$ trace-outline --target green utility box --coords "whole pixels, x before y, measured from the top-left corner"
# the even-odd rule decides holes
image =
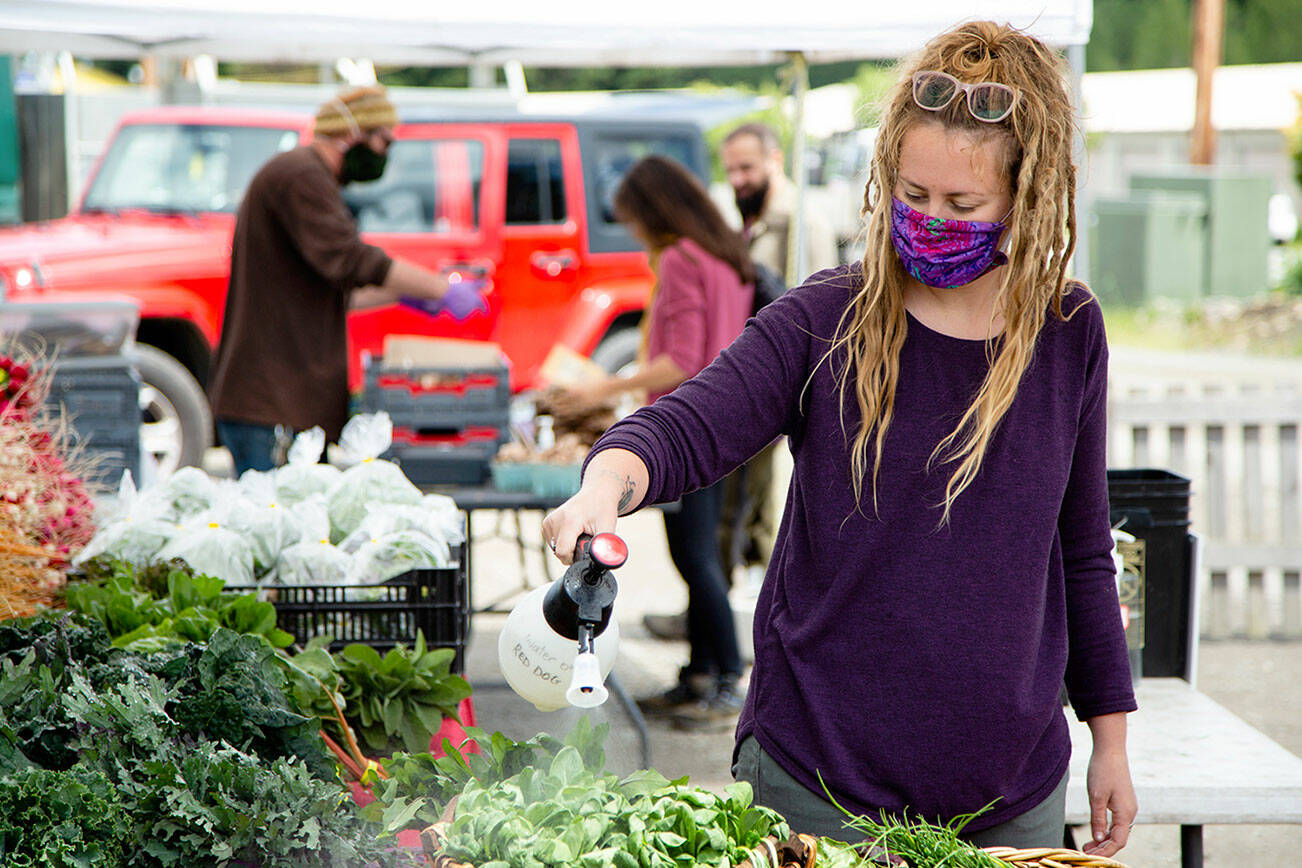
[[[10,57],[0,55],[0,224],[18,223],[20,219],[19,184],[21,177],[21,168],[11,62]]]
[[[1091,234],[1091,286],[1102,302],[1122,306],[1139,307],[1157,298],[1173,299],[1183,303],[1193,302],[1200,297],[1205,281],[1205,265],[1202,253],[1206,209],[1202,198],[1196,195],[1155,192],[1135,192],[1125,197],[1101,197],[1094,200],[1092,208],[1096,223]]]
[[[1131,191],[1152,190],[1198,195],[1204,200],[1207,215],[1203,255],[1206,280],[1203,296],[1252,297],[1268,288],[1268,258],[1271,241],[1268,229],[1268,210],[1273,185],[1269,177],[1241,170],[1218,167],[1185,166],[1164,171],[1134,174],[1129,181]]]

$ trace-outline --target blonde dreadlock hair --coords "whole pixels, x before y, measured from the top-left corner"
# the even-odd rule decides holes
[[[962,24],[936,37],[901,67],[901,76],[888,95],[865,192],[863,213],[868,216],[866,253],[862,265],[863,284],[840,321],[826,359],[843,350],[846,364],[836,374],[843,403],[850,392],[850,371],[855,372],[853,387],[862,419],[851,448],[851,474],[856,503],[860,503],[871,450],[873,505],[886,434],[892,419],[901,352],[907,329],[904,301],[905,272],[890,237],[891,205],[904,134],[918,122],[941,123],[946,130],[971,134],[977,143],[1003,142],[1004,169],[1014,200],[1004,241],[1008,259],[995,300],[995,314],[1002,313],[1005,325],[1001,341],[987,340],[988,375],[954,430],[935,447],[930,462],[954,465],[945,488],[941,524],[947,523],[954,500],[976,478],[989,443],[1015,396],[1021,376],[1027,368],[1048,309],[1062,320],[1067,263],[1076,244],[1073,109],[1058,57],[1039,40],[1007,25],[979,21]],[[999,123],[986,123],[972,118],[962,94],[939,112],[924,111],[912,101],[912,75],[917,70],[941,70],[964,82],[990,81],[1010,85],[1019,95],[1012,115]]]

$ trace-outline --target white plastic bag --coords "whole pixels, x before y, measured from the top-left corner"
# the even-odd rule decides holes
[[[448,548],[444,543],[416,530],[403,530],[385,534],[376,538],[365,540],[351,557],[348,583],[355,585],[378,584],[413,569],[448,567]]]
[[[429,541],[430,551],[440,559],[440,566],[450,565],[450,549],[464,541],[463,521],[453,502],[451,515],[443,511],[441,501],[451,499],[440,495],[423,497],[421,504],[414,506],[378,503],[368,504],[366,514],[358,528],[338,544],[341,549],[350,553],[358,551],[363,544],[393,533],[412,531]],[[426,505],[432,498],[439,498],[432,509]]]
[[[286,464],[274,471],[278,501],[283,504],[289,505],[301,502],[313,494],[324,494],[340,475],[339,469],[327,464],[319,463],[325,444],[325,432],[318,426],[299,433],[294,439],[288,451]],[[248,471],[244,474],[245,478],[255,471]]]
[[[143,564],[156,558],[157,554],[179,530],[175,521],[166,520],[164,516],[170,506],[159,499],[140,496],[128,469],[121,478],[117,499],[108,518],[101,522],[94,536],[72,561],[75,566],[101,555],[107,555],[135,564]]]
[[[253,558],[254,576],[262,580],[274,570],[282,550],[298,541],[304,534],[303,522],[296,511],[278,501],[276,484],[273,475],[248,470],[241,478],[238,485],[230,493],[222,492],[210,513],[216,521],[241,535],[248,542]]]
[[[253,584],[253,555],[250,546],[239,534],[216,521],[209,515],[200,515],[183,524],[178,532],[157,555],[162,560],[180,558],[197,572],[217,577],[225,581],[227,585],[247,586]]]
[[[415,505],[421,503],[422,495],[418,488],[410,482],[397,465],[377,458],[391,445],[392,423],[387,413],[352,417],[345,426],[340,438],[340,446],[347,460],[357,462],[345,470],[325,495],[331,527],[330,539],[337,544],[359,527],[366,514],[368,506],[375,503]]]
[[[465,519],[463,513],[451,497],[439,494],[427,494],[422,499],[421,505],[426,513],[426,530],[433,535],[439,535],[451,545],[462,544],[465,540]]]
[[[306,537],[282,551],[276,566],[276,580],[278,584],[291,585],[339,585],[348,583],[351,558],[330,543],[327,538],[316,539]]]
[[[211,508],[217,489],[216,481],[202,470],[196,467],[182,467],[157,485],[144,490],[141,496],[158,499],[165,508],[164,517],[181,523]]]

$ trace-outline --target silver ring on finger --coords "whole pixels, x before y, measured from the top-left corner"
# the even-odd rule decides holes
[[[554,539],[549,540],[548,544],[550,549],[555,553],[557,544],[556,539],[552,538]]]

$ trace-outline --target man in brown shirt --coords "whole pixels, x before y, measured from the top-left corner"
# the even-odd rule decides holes
[[[317,113],[312,143],[274,156],[254,176],[241,202],[232,246],[231,271],[222,330],[211,383],[211,396],[221,441],[232,451],[236,472],[274,467],[278,426],[286,434],[321,425],[330,440],[337,439],[348,415],[346,314],[349,308],[391,304],[402,298],[444,307],[463,317],[482,302],[470,282],[450,285],[445,277],[363,242],[340,193],[342,183],[379,178],[398,115],[381,87],[375,86],[350,90],[324,104]]]

